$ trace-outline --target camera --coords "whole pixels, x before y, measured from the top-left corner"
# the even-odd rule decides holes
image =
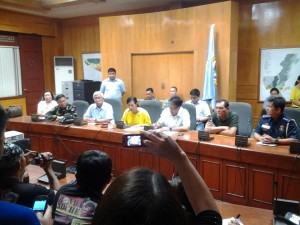
[[[122,142],[124,147],[142,147],[144,146],[143,141],[144,140],[142,135],[140,134],[125,134],[124,136],[123,134]]]
[[[36,165],[40,165],[41,160],[48,161],[49,161],[53,160],[53,156],[49,156],[46,160],[40,153],[37,153],[35,157],[33,159],[31,163],[31,164]]]

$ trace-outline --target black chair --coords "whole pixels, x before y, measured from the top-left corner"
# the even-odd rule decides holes
[[[184,108],[189,112],[190,116],[190,130],[195,130],[196,128],[196,109],[194,105],[187,103],[183,103],[182,106]]]
[[[151,120],[152,123],[156,123],[161,115],[162,109],[160,101],[154,100],[142,100],[139,104],[140,107],[144,109],[149,113]]]
[[[81,100],[74,100],[72,104],[76,107],[77,115],[77,117],[82,118],[83,118],[83,116],[89,106],[89,103],[87,101]]]
[[[253,130],[252,125],[252,107],[249,103],[241,102],[230,102],[229,105],[229,109],[232,111],[237,113],[239,118],[238,127],[238,134],[241,135],[245,136],[250,137]]]
[[[284,114],[295,120],[295,121],[297,125],[299,135],[298,139],[300,139],[300,132],[299,134],[300,130],[299,131],[300,127],[300,108],[289,107],[285,107],[284,112]]]
[[[122,106],[122,104],[121,99],[113,98],[106,98],[105,97],[104,102],[111,104],[112,108],[113,108],[114,118],[115,122],[120,121],[123,115]]]

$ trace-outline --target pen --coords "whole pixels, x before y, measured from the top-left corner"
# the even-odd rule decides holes
[[[240,220],[239,217],[240,219],[240,214],[238,214],[235,218],[234,223],[236,224],[240,224]]]

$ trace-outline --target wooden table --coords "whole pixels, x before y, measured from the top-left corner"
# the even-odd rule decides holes
[[[276,191],[274,182],[278,182],[278,198],[296,200],[300,201],[300,163],[298,158],[289,153],[289,146],[281,146],[273,147],[258,145],[255,140],[249,140],[251,144],[245,148],[239,148],[235,147],[235,138],[218,135],[214,135],[215,138],[211,141],[198,141],[197,135],[196,131],[183,132],[183,136],[174,135],[173,137],[187,154],[190,159],[204,179],[215,198],[224,201],[237,204],[269,209],[273,209],[273,201]],[[75,163],[79,154],[87,150],[94,149],[98,149],[103,151],[110,155],[113,161],[113,175],[118,176],[123,172],[134,167],[145,167],[159,171],[169,179],[175,171],[172,164],[166,160],[152,155],[141,148],[134,149],[130,148],[126,148],[122,146],[122,135],[126,133],[133,133],[128,131],[119,129],[108,130],[107,128],[102,128],[98,125],[92,124],[78,127],[73,125],[61,125],[56,122],[31,122],[30,117],[26,116],[10,119],[7,130],[16,130],[25,133],[25,137],[30,138],[32,149],[40,152],[45,151],[51,151],[56,159],[66,161],[68,166]]]

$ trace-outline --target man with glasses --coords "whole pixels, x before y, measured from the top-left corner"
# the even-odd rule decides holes
[[[260,119],[257,126],[255,130],[254,137],[256,140],[266,144],[288,144],[292,142],[298,141],[298,130],[295,121],[284,114],[285,103],[285,99],[280,96],[270,96],[268,99],[268,103],[266,109],[267,115],[263,115]]]
[[[156,129],[160,129],[162,131],[188,131],[190,126],[190,117],[189,112],[185,109],[181,107],[183,102],[178,96],[174,96],[169,99],[169,107],[163,110],[160,117],[158,121],[154,126]]]
[[[227,100],[223,99],[217,99],[216,104],[215,110],[211,115],[211,120],[208,121],[205,126],[205,131],[208,131],[213,134],[220,134],[230,136],[234,136],[237,134],[238,130],[238,116],[236,113],[229,110],[229,103]]]
[[[109,77],[104,80],[103,81],[100,88],[100,92],[103,94],[104,98],[114,98],[121,99],[124,94],[126,91],[124,83],[121,79],[117,78],[116,77],[116,69],[112,68],[109,68],[108,71],[108,75]]]

